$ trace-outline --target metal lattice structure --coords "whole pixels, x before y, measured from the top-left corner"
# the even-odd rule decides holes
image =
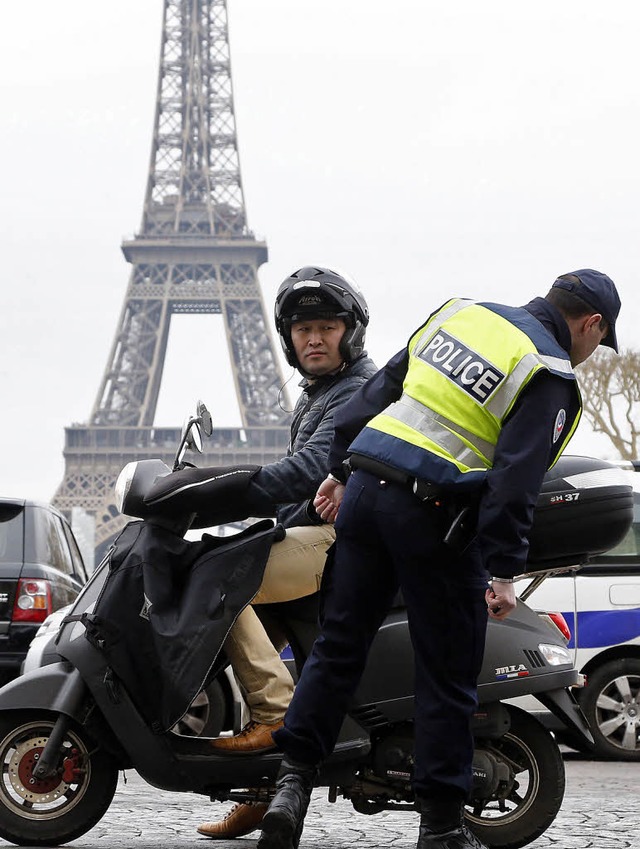
[[[229,356],[243,427],[217,430],[208,442],[204,463],[219,465],[252,462],[260,464],[281,458],[288,443],[288,415],[277,402],[283,381],[275,354],[257,276],[258,267],[267,260],[267,244],[256,239],[247,224],[238,153],[229,49],[226,0],[164,0],[163,32],[151,157],[140,233],[122,245],[123,254],[132,267],[128,288],[109,359],[88,425],[66,428],[65,476],[53,502],[65,512],[77,505],[95,514],[97,550],[124,524],[113,503],[113,484],[121,468],[131,460],[154,455],[167,459],[177,442],[179,429],[153,428],[172,314],[222,314]],[[215,391],[215,375],[212,367],[211,386],[202,388],[203,399]]]

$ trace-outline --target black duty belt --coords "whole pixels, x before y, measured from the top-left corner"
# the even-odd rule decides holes
[[[443,488],[418,478],[378,460],[359,454],[351,454],[348,463],[350,469],[359,469],[374,475],[380,479],[409,488],[421,501],[428,501],[437,500],[444,492]]]
[[[450,523],[443,536],[443,542],[458,554],[464,552],[476,534],[478,495],[474,494],[455,494],[450,490],[419,479],[403,471],[388,465],[383,462],[358,454],[352,454],[346,464],[350,470],[359,469],[373,475],[382,480],[408,487],[422,501],[443,510]]]

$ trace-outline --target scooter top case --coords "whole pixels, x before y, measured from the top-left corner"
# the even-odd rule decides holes
[[[591,557],[606,552],[622,541],[633,521],[633,491],[628,472],[607,461],[579,456],[563,456],[545,476],[535,509],[533,526],[529,537],[530,545],[526,574],[567,566],[578,566],[588,562]]]

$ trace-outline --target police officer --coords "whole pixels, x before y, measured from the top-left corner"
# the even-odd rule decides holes
[[[432,314],[401,351],[345,405],[335,420],[336,430],[329,459],[331,471],[313,503],[323,519],[337,518],[334,564],[326,566],[323,628],[307,661],[282,728],[273,737],[285,754],[277,782],[277,793],[263,821],[259,849],[295,849],[298,845],[317,766],[333,749],[343,719],[362,672],[370,645],[399,587],[403,591],[415,657],[416,684],[414,793],[421,815],[418,849],[484,849],[462,822],[463,806],[470,790],[473,743],[468,723],[477,703],[477,678],[482,664],[487,614],[501,620],[515,608],[514,576],[524,572],[533,511],[545,471],[555,462],[577,426],[582,406],[573,367],[587,359],[600,343],[617,350],[615,326],[621,303],[611,278],[588,268],[559,277],[545,298],[536,298],[521,309],[453,298]],[[348,457],[352,474],[346,477],[343,461]]]

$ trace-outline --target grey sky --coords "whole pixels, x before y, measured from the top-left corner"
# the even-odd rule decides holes
[[[633,0],[548,2],[396,0],[394,4],[357,0],[228,0],[241,165],[250,226],[269,243],[270,261],[260,272],[268,309],[281,278],[309,261],[344,267],[361,283],[372,309],[368,348],[380,365],[397,350],[425,315],[453,294],[519,303],[544,292],[558,274],[588,265],[607,272],[617,282],[624,301],[619,333],[622,346],[636,347],[638,305],[640,98],[640,5]],[[0,493],[49,499],[63,476],[63,426],[88,419],[104,369],[130,273],[118,246],[139,227],[150,147],[162,16],[162,0],[116,0],[98,5],[81,0],[6,4],[0,36],[1,157],[0,420]],[[219,425],[238,423],[223,352],[214,339],[220,328],[214,316],[175,324],[158,414],[159,423],[179,423],[199,396],[209,404]],[[611,455],[607,443],[592,440],[584,423],[571,448]],[[193,350],[186,376],[177,372]],[[202,342],[193,344],[193,329],[202,334]]]

